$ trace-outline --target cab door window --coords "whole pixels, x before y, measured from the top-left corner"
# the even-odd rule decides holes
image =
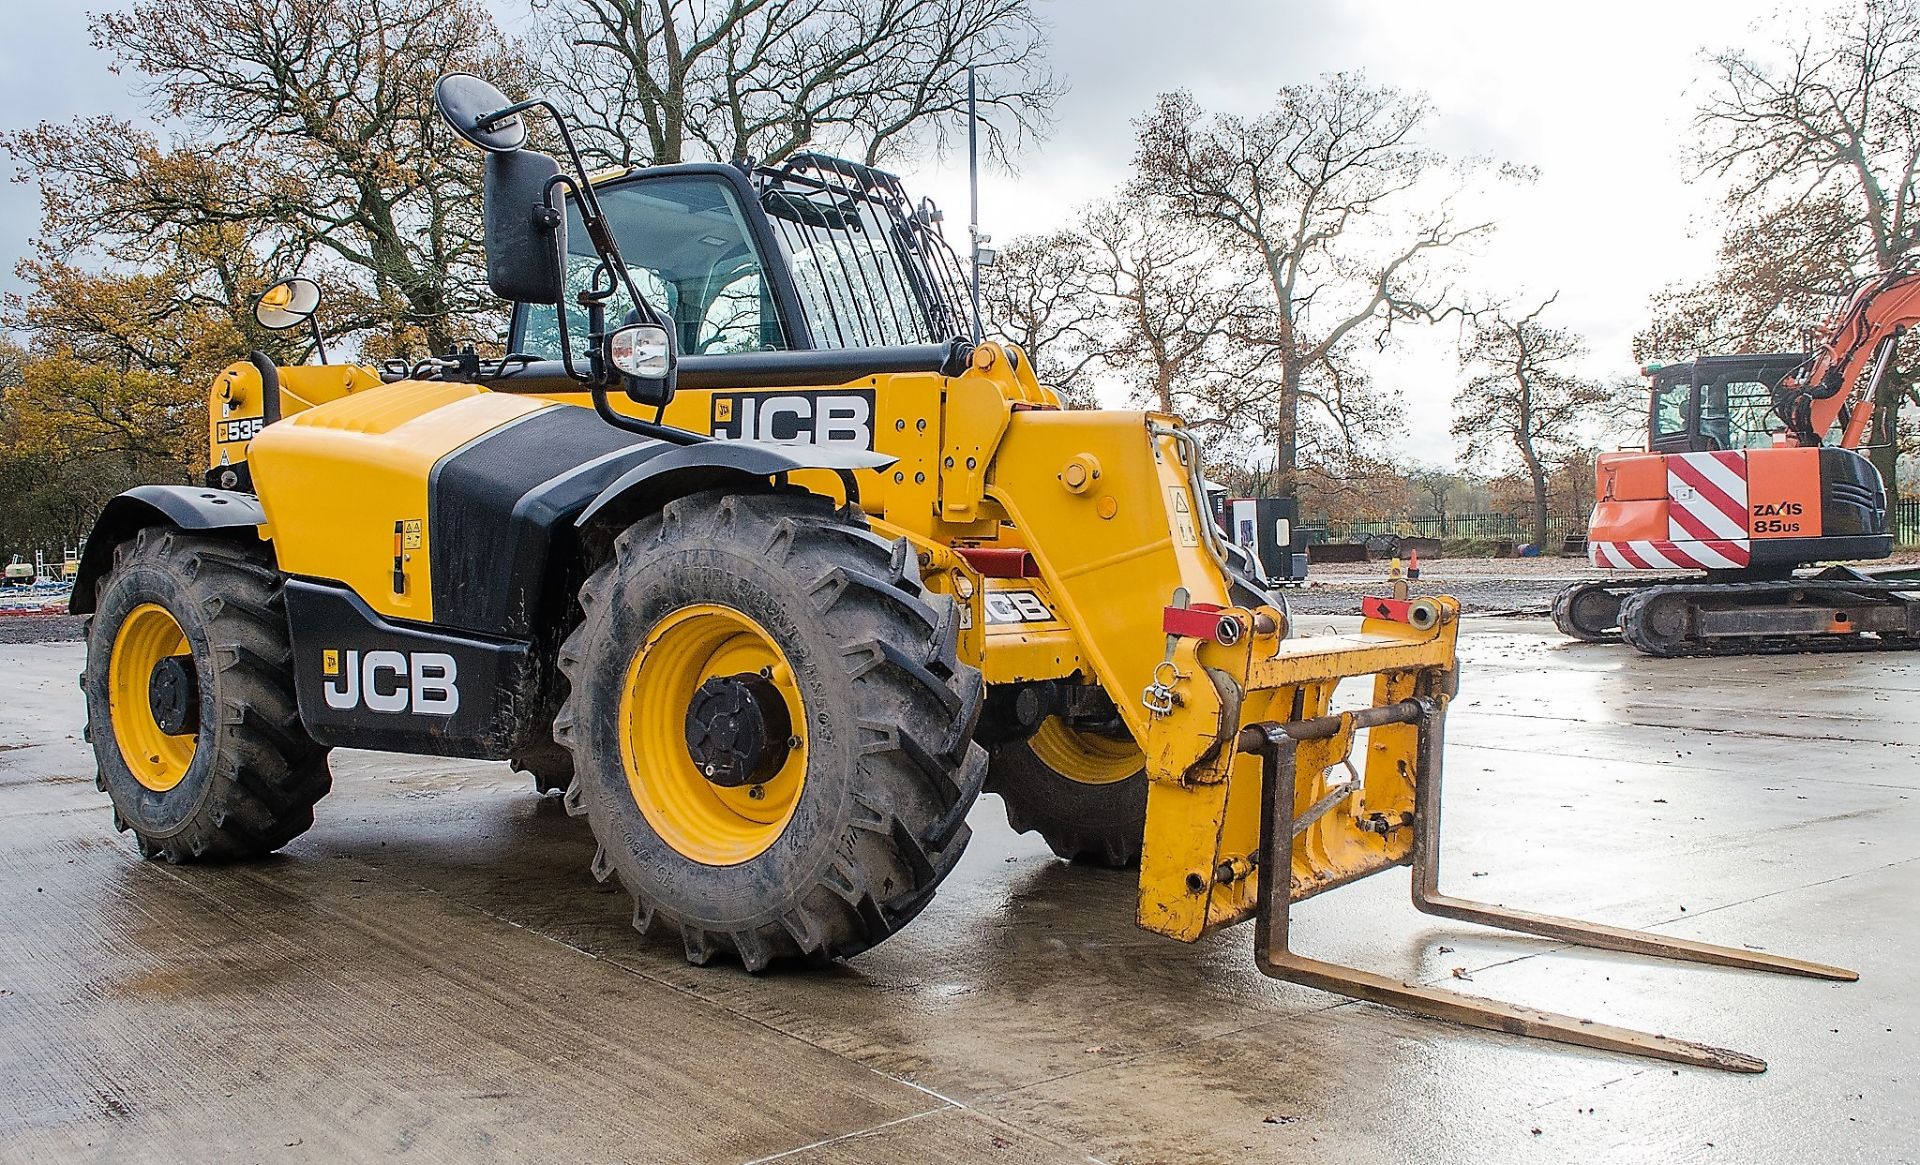
[[[613,183],[598,189],[598,199],[640,293],[675,323],[679,350],[688,354],[780,350],[791,346],[762,265],[761,257],[730,183],[714,175],[671,175]],[[575,296],[587,287],[597,262],[575,206],[569,201],[567,325],[569,342],[578,361],[587,352],[587,319]],[[519,305],[513,337],[514,350],[542,359],[560,358],[559,323],[552,305]],[[607,303],[608,325],[618,325],[634,307],[622,286]]]
[[[1685,437],[1689,432],[1689,418],[1694,388],[1690,380],[1655,385],[1652,398],[1652,437],[1656,442]]]

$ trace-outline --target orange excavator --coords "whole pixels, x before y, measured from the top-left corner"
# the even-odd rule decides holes
[[[1899,341],[1920,319],[1920,273],[1896,271],[1864,280],[1818,333],[1814,352],[1708,356],[1644,369],[1650,380],[1648,449],[1603,454],[1598,462],[1587,552],[1594,566],[1620,571],[1696,573],[1639,575],[1572,584],[1557,595],[1552,614],[1561,632],[1584,641],[1624,640],[1644,653],[1667,656],[1920,647],[1920,572],[1863,572],[1847,565],[1803,572],[1814,564],[1886,558],[1894,543],[1887,488],[1861,448],[1873,438],[1873,402],[1883,379],[1894,372]]]

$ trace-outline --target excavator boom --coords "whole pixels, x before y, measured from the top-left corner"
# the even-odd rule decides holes
[[[1817,335],[1820,343],[1804,371],[1782,380],[1776,393],[1776,407],[1795,445],[1816,447],[1836,424],[1844,425],[1837,446],[1859,450],[1870,438],[1874,401],[1879,384],[1892,366],[1891,354],[1900,337],[1920,319],[1920,273],[1893,271],[1863,281]]]

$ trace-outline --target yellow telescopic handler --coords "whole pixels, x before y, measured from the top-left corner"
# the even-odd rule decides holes
[[[586,820],[598,845],[591,872],[626,889],[639,931],[679,941],[690,962],[737,958],[747,969],[857,955],[913,920],[964,851],[969,810],[984,789],[1063,857],[1137,868],[1139,925],[1182,942],[1253,918],[1258,964],[1267,975],[1462,1023],[1701,1066],[1760,1072],[1763,1061],[1735,1052],[1453,994],[1304,957],[1288,945],[1292,903],[1396,866],[1409,866],[1419,910],[1587,946],[1837,980],[1840,968],[1465,902],[1437,886],[1443,728],[1455,684],[1459,607],[1449,598],[1380,597],[1356,633],[1294,638],[1284,604],[1258,589],[1208,517],[1199,447],[1175,417],[1132,411],[1064,411],[1018,347],[982,339],[936,212],[878,169],[810,153],[767,168],[685,163],[588,178],[557,108],[455,73],[436,89],[447,123],[483,153],[488,282],[514,309],[506,357],[458,353],[408,366],[234,364],[212,386],[212,463],[205,487],[143,486],[113,500],[87,541],[71,607],[91,616],[83,685],[101,785],[142,854],[174,862],[260,857],[310,828],[336,746],[511,761]],[[255,311],[269,327],[313,326],[319,288],[296,279],[268,290]],[[568,164],[526,148],[528,118],[550,115]],[[1364,707],[1335,702],[1336,686],[1364,678],[1373,689]]]

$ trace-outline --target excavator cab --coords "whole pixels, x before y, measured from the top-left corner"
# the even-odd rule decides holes
[[[1649,450],[1658,453],[1689,453],[1766,448],[1774,444],[1774,434],[1785,427],[1774,411],[1775,394],[1782,380],[1807,362],[1805,353],[1773,353],[1752,355],[1708,356],[1681,363],[1648,366],[1645,371],[1651,380],[1649,404]]]

